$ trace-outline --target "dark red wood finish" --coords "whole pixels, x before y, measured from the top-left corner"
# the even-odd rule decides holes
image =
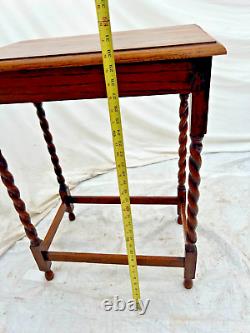
[[[106,97],[106,91],[102,65],[97,65],[59,68],[11,71],[1,73],[0,88],[0,104],[30,102],[39,103],[49,101],[100,98]],[[144,96],[164,94],[189,93],[196,90],[196,85],[200,83],[196,81],[195,77],[199,72],[201,76],[210,60],[205,57],[202,62],[200,59],[163,61],[117,64],[117,74],[119,86],[119,94],[121,97],[134,96]]]

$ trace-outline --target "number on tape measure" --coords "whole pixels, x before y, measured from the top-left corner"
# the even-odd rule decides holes
[[[123,221],[127,252],[130,276],[132,288],[133,298],[138,302],[140,298],[140,292],[135,247],[132,218],[129,193],[127,172],[124,148],[122,127],[120,111],[118,88],[115,64],[111,30],[109,13],[108,0],[95,0],[98,20],[98,25],[102,52],[103,64],[106,87],[112,135],[118,182],[119,191],[121,204]]]

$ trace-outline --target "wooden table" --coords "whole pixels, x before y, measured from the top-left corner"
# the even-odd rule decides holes
[[[168,27],[154,29],[119,32],[113,34],[120,97],[168,94],[180,94],[179,122],[179,163],[177,195],[170,197],[149,196],[131,197],[131,204],[177,205],[178,223],[183,225],[185,246],[184,257],[154,256],[137,256],[138,265],[184,267],[184,286],[191,289],[195,276],[197,253],[196,243],[197,239],[196,231],[199,193],[202,140],[207,130],[208,106],[212,56],[226,54],[226,49],[205,32],[198,25],[186,25],[182,26]],[[44,272],[47,280],[53,279],[53,273],[51,269],[51,261],[90,262],[108,264],[128,264],[127,255],[118,254],[82,253],[48,251],[65,211],[69,213],[69,219],[74,221],[73,204],[120,204],[120,197],[72,196],[66,184],[46,118],[42,102],[51,101],[97,98],[106,98],[106,93],[98,35],[85,35],[83,36],[44,39],[20,42],[0,48],[0,104],[32,102],[35,106],[43,133],[59,184],[59,191],[62,202],[43,241],[39,238],[13,179],[4,157],[0,151],[0,172],[2,180],[7,189],[30,241],[30,247],[39,269]],[[188,193],[186,196],[186,149],[188,125],[191,139],[189,162]],[[188,124],[188,94],[192,94],[191,120]]]

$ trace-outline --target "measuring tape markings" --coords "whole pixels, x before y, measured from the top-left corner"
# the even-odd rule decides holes
[[[95,0],[98,20],[98,24],[100,40],[102,52],[104,72],[108,102],[109,111],[113,142],[118,182],[122,212],[128,260],[131,284],[133,297],[136,300],[137,306],[140,299],[140,293],[138,273],[134,237],[132,218],[129,193],[127,172],[124,147],[122,127],[120,111],[118,87],[115,64],[110,21],[109,13],[108,0]]]

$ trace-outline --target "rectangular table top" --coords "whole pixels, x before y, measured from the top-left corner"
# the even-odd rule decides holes
[[[192,24],[169,27],[165,27],[150,29],[134,30],[118,32],[113,32],[113,38],[116,62],[135,62],[174,59],[182,59],[213,56],[227,53],[225,47],[219,43],[198,26]],[[99,38],[98,34],[85,35],[44,39],[38,39],[18,42],[0,48],[0,71],[21,69],[38,68],[59,67],[81,65],[93,65],[102,63]]]

